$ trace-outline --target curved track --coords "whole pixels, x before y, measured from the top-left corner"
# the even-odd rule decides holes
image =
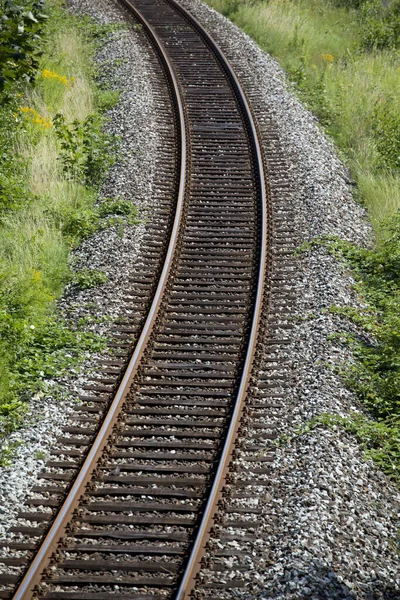
[[[3,587],[0,598],[27,599],[40,596],[49,600],[77,600],[185,598],[190,594],[223,485],[249,381],[261,311],[267,252],[267,202],[261,155],[252,116],[237,79],[219,49],[191,16],[170,0],[122,0],[126,7],[142,22],[158,54],[172,93],[179,146],[179,189],[175,215],[158,284],[124,376],[105,411],[98,411],[103,386],[92,389],[93,395],[86,401],[79,424],[73,426],[55,451],[28,511],[20,515],[26,522],[17,531],[12,548],[17,554],[6,559],[15,572],[0,578]],[[151,287],[145,277],[134,279],[139,290]],[[96,421],[91,417],[96,410],[101,415]]]

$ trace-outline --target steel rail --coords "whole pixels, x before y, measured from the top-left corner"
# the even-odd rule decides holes
[[[257,288],[249,342],[238,393],[235,402],[234,409],[218,467],[203,516],[178,590],[174,600],[187,600],[194,589],[196,584],[196,576],[200,570],[202,558],[205,552],[205,547],[210,536],[218,503],[222,496],[222,490],[233,452],[236,437],[251,375],[257,341],[259,327],[263,304],[268,249],[267,194],[262,153],[258,137],[257,129],[247,99],[239,81],[230,64],[219,47],[198,21],[185,9],[174,0],[165,1],[182,14],[204,39],[217,57],[224,69],[235,91],[249,131],[249,137],[253,146],[255,161],[257,184],[259,188],[261,206],[261,238]]]
[[[121,382],[101,427],[82,466],[55,519],[40,546],[32,562],[13,596],[13,600],[29,600],[32,596],[34,589],[39,583],[43,572],[47,567],[61,537],[64,533],[69,520],[77,507],[85,486],[96,467],[97,460],[107,443],[108,438],[115,424],[140,363],[159,311],[171,268],[174,255],[178,240],[184,205],[187,159],[187,144],[184,109],[178,82],[171,62],[154,30],[142,15],[135,10],[126,0],[120,0],[141,22],[150,34],[163,61],[173,90],[177,110],[179,114],[180,160],[180,172],[179,189],[175,217],[165,260],[153,301],[140,336]]]

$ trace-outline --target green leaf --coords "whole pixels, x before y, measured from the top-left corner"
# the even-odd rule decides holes
[[[39,22],[35,17],[31,11],[24,13],[23,15],[25,19],[32,22],[37,23]]]

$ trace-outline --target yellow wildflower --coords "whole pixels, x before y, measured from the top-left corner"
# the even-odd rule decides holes
[[[32,269],[32,279],[34,282],[38,282],[42,281],[42,275],[40,270]]]
[[[47,70],[49,69],[46,69],[42,70],[41,74],[44,79],[49,79],[57,81],[67,87],[69,87],[74,80],[75,82],[75,78],[68,79],[68,77],[64,75],[60,75],[53,71]]]
[[[50,128],[53,126],[50,120],[44,117],[40,117],[40,116],[34,119],[34,123],[36,123],[40,125],[45,128]]]
[[[313,64],[312,63],[312,68],[317,69],[317,65]]]
[[[49,128],[53,127],[51,120],[47,118],[42,116],[34,109],[30,107],[24,106],[26,107],[21,107],[21,112],[30,117],[33,123],[40,125],[45,128]]]
[[[321,56],[323,60],[329,63],[332,63],[334,59],[334,56],[332,54],[328,53],[326,54],[322,54]]]
[[[20,108],[21,112],[25,113],[29,113],[34,115],[38,115],[37,111],[29,107],[25,106]]]

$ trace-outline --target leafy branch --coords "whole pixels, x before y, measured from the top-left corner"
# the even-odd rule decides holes
[[[43,53],[40,45],[42,28],[47,16],[42,12],[44,4],[43,0],[36,0],[29,11],[26,6],[16,4],[11,0],[0,0],[0,91],[4,90],[6,85],[16,80],[23,79],[30,81],[34,79],[39,66],[39,60]]]

